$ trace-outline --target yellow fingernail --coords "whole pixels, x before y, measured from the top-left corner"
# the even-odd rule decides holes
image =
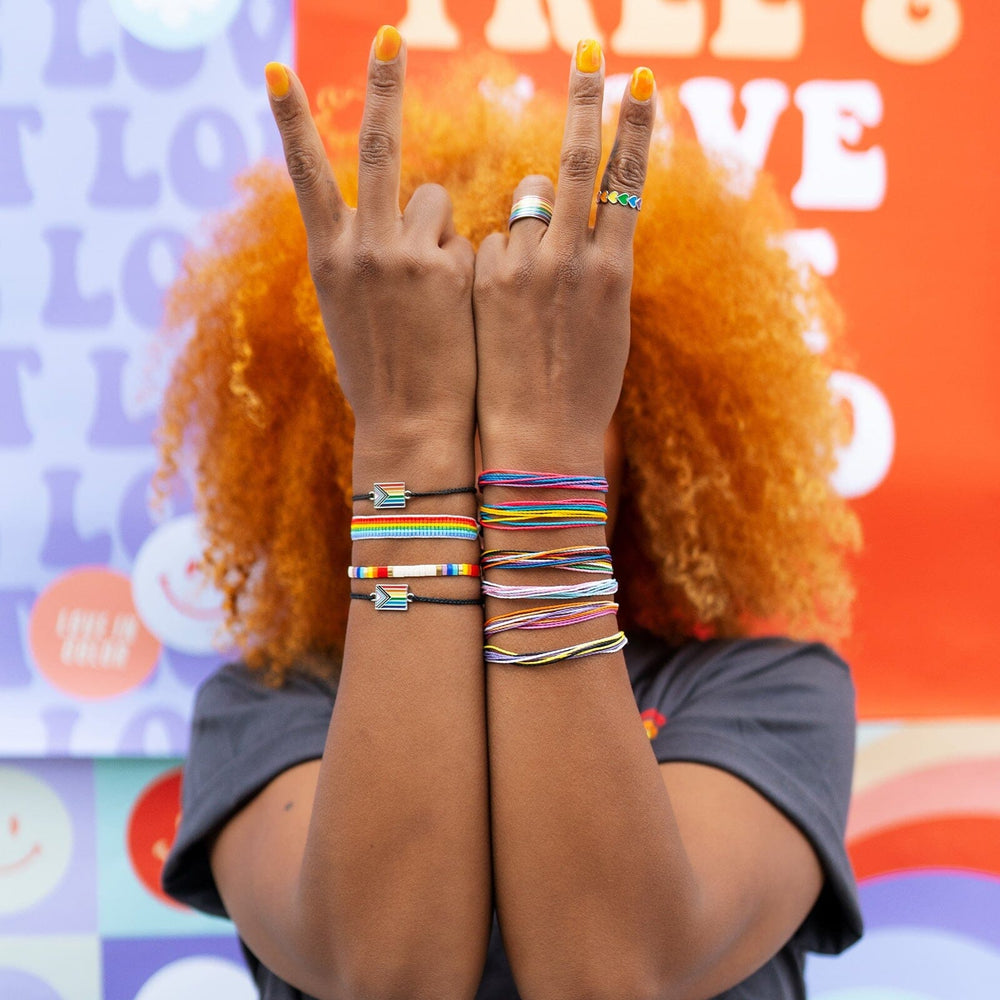
[[[602,50],[599,42],[593,39],[585,39],[578,43],[576,55],[576,66],[579,72],[590,73],[597,72],[601,66]]]
[[[379,61],[386,62],[395,59],[399,52],[402,41],[401,35],[393,25],[384,25],[378,31],[375,38],[375,56]]]
[[[631,78],[630,91],[632,98],[638,101],[647,101],[653,94],[655,80],[652,70],[646,67],[639,67],[634,70]]]
[[[290,88],[290,79],[286,67],[278,62],[269,62],[265,68],[265,75],[268,88],[273,97],[282,98],[287,94]]]

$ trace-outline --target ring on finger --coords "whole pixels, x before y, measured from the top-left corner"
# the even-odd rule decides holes
[[[604,204],[608,203],[622,205],[620,206],[631,208],[637,211],[641,210],[642,200],[641,195],[631,194],[614,190],[603,189],[598,192],[597,198],[598,202]]]
[[[537,219],[548,225],[551,221],[554,209],[553,204],[543,198],[533,195],[528,195],[517,199],[512,206],[508,221],[508,229],[512,226],[514,222],[526,218],[532,218]]]

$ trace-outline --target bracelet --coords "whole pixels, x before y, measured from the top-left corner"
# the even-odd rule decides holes
[[[527,472],[515,470],[496,469],[483,471],[478,478],[480,490],[485,486],[499,486],[515,488],[548,488],[589,490],[607,493],[609,488],[607,479],[603,477],[577,476]]]
[[[628,643],[624,632],[620,631],[613,635],[554,650],[531,653],[517,653],[490,645],[484,646],[484,657],[487,662],[525,665],[529,666],[542,665],[600,654],[620,651]]]
[[[353,579],[372,579],[414,577],[453,577],[458,576],[479,577],[481,573],[479,564],[457,563],[427,564],[388,566],[348,566],[348,576]]]
[[[590,526],[594,524],[604,524],[607,520],[607,504],[602,500],[573,499],[564,503],[551,504],[541,501],[531,501],[523,503],[506,503],[480,506],[480,518],[482,524],[498,530],[535,530]]]
[[[375,539],[400,538],[455,538],[467,540],[477,540],[479,533],[479,525],[475,518],[455,515],[418,515],[399,514],[395,515],[354,515],[351,521],[351,541]]]
[[[374,483],[372,491],[351,496],[353,502],[371,500],[375,509],[398,508],[405,508],[407,501],[412,498],[455,495],[456,494],[473,494],[477,492],[475,485],[439,490],[416,492],[407,490],[404,483],[400,482],[385,483]]]
[[[584,573],[612,573],[612,565],[609,547],[591,547],[577,546],[535,551],[488,549],[483,551],[480,563],[482,569],[506,569],[510,570],[550,568],[574,571]]]
[[[367,594],[351,592],[351,599],[372,601],[376,611],[407,611],[411,603],[419,603],[445,605],[482,605],[482,598],[468,599],[452,599],[429,597],[423,597],[412,594],[406,584],[377,584],[374,592]]]
[[[616,613],[619,606],[612,602],[595,602],[587,604],[553,605],[500,615],[487,619],[484,624],[484,633],[488,635],[519,628],[530,630],[574,625],[591,619]]]
[[[501,599],[568,599],[601,596],[615,593],[618,588],[618,581],[611,578],[598,581],[590,581],[565,587],[559,586],[523,586],[507,585],[483,581],[481,590],[485,596]]]

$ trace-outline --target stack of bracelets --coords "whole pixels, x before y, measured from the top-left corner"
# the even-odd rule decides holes
[[[446,539],[477,540],[479,536],[479,524],[475,518],[461,515],[413,514],[394,512],[406,507],[407,501],[415,497],[430,497],[476,493],[476,487],[468,486],[423,492],[410,492],[402,482],[375,483],[370,493],[354,495],[354,502],[370,500],[375,510],[392,512],[351,517],[351,541],[383,539]],[[479,577],[481,570],[477,563],[443,563],[375,566],[348,566],[348,574],[351,579],[381,580],[426,577]],[[367,593],[351,592],[351,599],[371,601],[377,611],[407,611],[411,602],[444,605],[481,605],[482,599],[454,599],[414,595],[406,583],[376,583],[374,591]]]
[[[618,585],[612,576],[610,550],[606,547],[573,546],[535,551],[488,549],[482,553],[483,595],[496,599],[518,600],[531,599],[545,602],[538,606],[488,618],[485,623],[485,662],[536,666],[621,650],[627,642],[623,632],[569,646],[538,652],[518,653],[490,644],[489,637],[513,629],[533,630],[564,627],[617,613],[618,605],[610,600],[589,600],[614,595]],[[573,498],[558,502],[535,501],[483,504],[480,509],[482,526],[499,531],[549,530],[603,525],[607,519],[607,506],[602,496],[595,498]],[[509,470],[485,470],[478,479],[480,489],[488,487],[570,490],[601,495],[608,491],[607,480],[597,477],[551,475]],[[484,575],[491,570],[533,570],[552,569],[592,575],[609,575],[605,578],[563,585],[525,586],[498,583]]]

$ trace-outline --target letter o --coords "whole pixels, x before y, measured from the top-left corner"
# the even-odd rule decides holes
[[[893,460],[895,448],[895,430],[892,412],[882,391],[869,380],[858,374],[836,371],[831,374],[829,384],[834,395],[847,401],[852,406],[854,430],[852,440],[838,450],[838,465],[831,478],[832,486],[842,497],[853,498],[872,492],[885,479]]]
[[[862,26],[866,39],[875,51],[886,58],[899,63],[918,64],[933,62],[947,55],[957,44],[961,36],[963,24],[961,7],[957,0],[923,0],[924,12],[915,13],[913,0],[865,0],[862,12]]]

